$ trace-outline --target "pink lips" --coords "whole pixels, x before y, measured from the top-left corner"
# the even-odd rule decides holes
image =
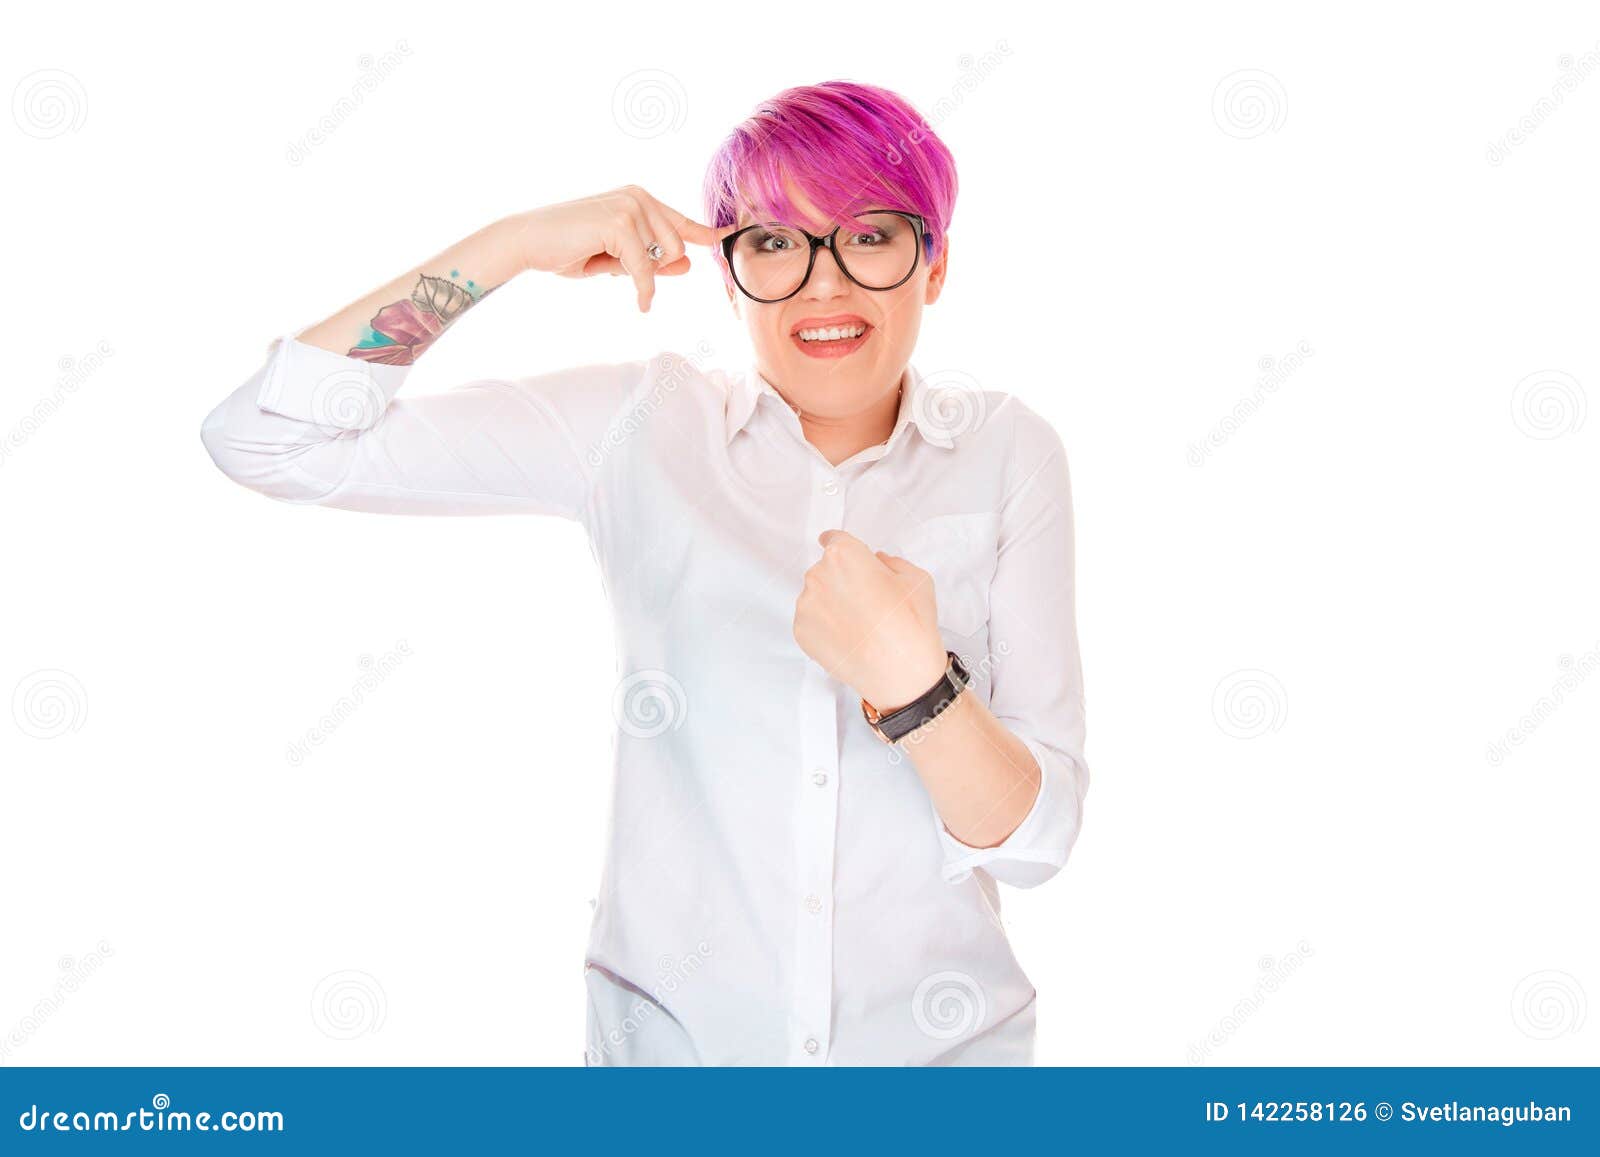
[[[791,328],[791,339],[798,348],[808,356],[816,358],[835,358],[847,356],[861,347],[874,331],[873,327],[858,315],[835,315],[827,317],[804,318]],[[863,326],[862,335],[852,339],[820,342],[805,342],[799,336],[800,330]]]

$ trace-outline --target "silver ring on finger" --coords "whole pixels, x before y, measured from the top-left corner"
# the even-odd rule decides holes
[[[652,242],[648,247],[646,251],[649,257],[653,260],[659,262],[664,255],[664,251],[660,243]]]

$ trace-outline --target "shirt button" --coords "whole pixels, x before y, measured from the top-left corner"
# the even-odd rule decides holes
[[[821,911],[822,905],[822,901],[814,894],[809,894],[805,899],[805,906],[810,913],[815,914]]]
[[[828,780],[828,774],[824,771],[818,768],[813,774],[811,778],[813,783],[818,786],[824,786]]]
[[[808,1037],[804,1042],[803,1047],[808,1054],[815,1054],[819,1048],[819,1043],[814,1037]]]
[[[834,479],[829,479],[822,485],[822,491],[827,495],[831,496],[836,494],[839,488],[838,484]]]

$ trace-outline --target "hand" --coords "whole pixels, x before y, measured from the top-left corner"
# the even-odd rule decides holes
[[[515,216],[512,243],[522,255],[523,269],[553,272],[566,277],[587,277],[605,273],[631,276],[636,287],[640,311],[648,311],[655,289],[655,276],[679,276],[691,268],[685,245],[695,244],[713,247],[737,226],[729,225],[717,230],[697,222],[661,202],[640,187],[631,185],[605,193],[537,209]],[[651,259],[646,250],[653,241],[664,251],[659,261]]]
[[[903,558],[871,550],[860,540],[841,530],[826,530],[818,537],[824,549],[822,557],[806,571],[796,606],[793,634],[803,651],[833,676],[848,685],[884,714],[910,703],[934,685],[947,667],[946,651],[937,626],[935,590],[930,575]]]

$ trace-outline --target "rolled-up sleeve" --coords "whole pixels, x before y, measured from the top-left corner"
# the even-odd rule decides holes
[[[218,468],[232,480],[277,500],[381,513],[426,514],[534,513],[582,520],[604,453],[599,452],[608,425],[644,380],[648,361],[586,365],[518,379],[481,379],[417,397],[396,397],[414,366],[376,363],[322,349],[287,335],[274,342],[263,365],[208,413],[200,428],[203,444]]]
[[[959,884],[980,868],[997,880],[1018,887],[1034,887],[1057,873],[1065,864],[1079,834],[1090,774],[1084,755],[1085,725],[1084,691],[1075,612],[1074,537],[1070,481],[1065,450],[1059,435],[1044,419],[1012,398],[1016,411],[995,571],[990,590],[989,648],[991,713],[1026,745],[1041,770],[1039,788],[1025,818],[1002,843],[979,849],[957,840],[934,812],[944,856],[943,878]]]

